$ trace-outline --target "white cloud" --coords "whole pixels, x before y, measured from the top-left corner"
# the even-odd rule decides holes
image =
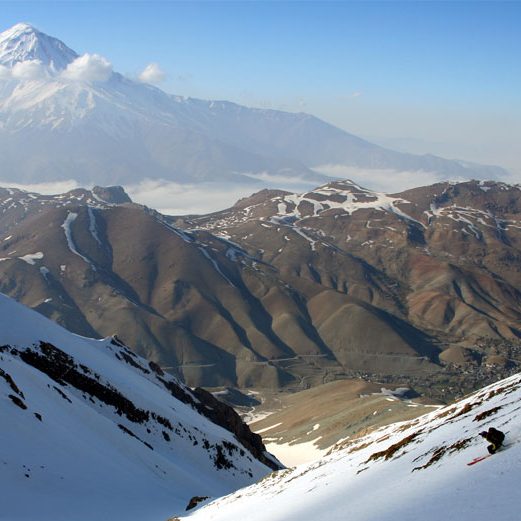
[[[27,60],[29,61],[18,62],[12,67],[11,72],[12,77],[17,78],[15,79],[29,80],[41,78],[44,74],[44,68],[40,60]]]
[[[92,54],[86,53],[70,63],[62,74],[66,79],[81,81],[107,81],[112,74],[112,64],[105,58],[97,54]]]
[[[145,179],[137,184],[124,186],[126,191],[134,202],[146,205],[168,215],[204,214],[225,209],[232,206],[241,198],[250,196],[264,188],[283,189],[292,192],[301,193],[322,184],[303,179],[287,178],[265,174],[253,176],[259,182],[254,184],[235,184],[209,183],[197,185],[193,184],[181,184],[165,180]],[[367,188],[387,193],[395,193],[411,188],[430,185],[445,180],[439,174],[421,171],[413,172],[386,170],[371,170],[339,165],[325,165],[315,169],[324,174],[343,179],[350,179]],[[19,184],[0,180],[0,186],[19,189],[44,194],[60,194],[81,186],[75,179],[66,181],[31,184]],[[521,181],[521,173],[503,181],[513,183]],[[464,181],[464,178],[455,178],[450,181]]]
[[[326,182],[318,177],[314,180],[306,179],[306,178],[293,175],[284,175],[284,169],[277,174],[273,174],[268,172],[250,173],[245,172],[240,174],[262,183],[262,185],[259,189],[263,188],[278,189],[295,192],[308,190]]]
[[[250,195],[260,190],[263,186],[241,185],[229,185],[212,183],[197,185],[190,185],[180,184],[163,180],[155,180],[147,179],[136,185],[124,187],[133,201],[153,208],[165,214],[174,215],[202,214],[220,210],[230,207],[239,199]]]
[[[151,63],[146,66],[144,70],[140,73],[139,77],[140,81],[147,83],[154,84],[160,83],[165,80],[166,76],[164,72],[157,63]]]
[[[396,193],[408,189],[425,186],[444,181],[464,181],[469,179],[461,177],[448,179],[436,172],[416,171],[398,171],[390,169],[366,169],[341,165],[330,165],[314,166],[314,170],[326,175],[343,179],[349,179],[367,188],[387,193]]]
[[[20,184],[12,182],[0,180],[0,187],[14,188],[31,192],[50,195],[64,193],[79,187],[80,186],[76,180],[68,180],[62,181],[27,184]]]
[[[134,202],[142,204],[168,215],[204,214],[229,208],[240,199],[251,195],[265,188],[276,188],[298,193],[302,193],[319,185],[305,180],[286,179],[276,176],[258,175],[259,184],[227,184],[209,183],[197,185],[191,184],[181,184],[165,180],[146,179],[134,185],[125,186],[126,191]],[[426,172],[401,172],[389,170],[368,170],[338,165],[328,165],[320,168],[322,173],[343,179],[350,179],[367,188],[387,193],[395,193],[411,188],[430,185],[444,180],[438,174]],[[74,179],[64,181],[29,184],[19,184],[0,180],[0,186],[19,189],[42,194],[60,194],[82,186]],[[521,181],[521,175],[504,180],[514,184]],[[463,181],[466,179],[458,178],[450,181]]]
[[[203,214],[224,209],[230,207],[241,198],[249,196],[262,189],[264,185],[247,185],[210,183],[198,185],[181,184],[164,180],[145,179],[137,184],[125,186],[125,190],[134,202],[146,205],[168,215]],[[51,195],[64,193],[82,186],[75,180],[70,180],[40,183],[24,184],[0,180],[0,187],[13,188],[35,193]]]
[[[312,181],[297,177],[284,176],[283,171],[277,175],[265,172],[256,174],[241,174],[251,178],[253,182],[217,183],[185,184],[176,183],[166,180],[146,179],[134,185],[126,185],[125,189],[134,202],[140,203],[155,209],[165,214],[173,215],[204,214],[225,209],[234,205],[239,199],[250,196],[265,188],[284,190],[294,193],[300,193],[314,188],[324,183],[319,180]]]
[[[2,65],[0,65],[0,80],[4,79],[8,79],[11,78],[11,70],[6,67]]]

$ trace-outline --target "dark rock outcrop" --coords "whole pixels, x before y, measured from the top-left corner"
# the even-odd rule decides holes
[[[111,186],[107,187],[95,186],[91,191],[100,199],[104,202],[111,204],[118,204],[131,203],[132,201],[122,186]]]
[[[186,511],[190,510],[194,508],[200,503],[205,500],[210,498],[207,496],[195,496],[190,499],[190,500],[186,508]]]
[[[240,417],[233,408],[220,401],[207,391],[201,388],[195,388],[194,394],[201,403],[197,406],[198,411],[203,414],[215,423],[228,430],[234,434],[239,442],[249,450],[255,457],[266,465],[274,470],[278,470],[284,468],[266,456],[266,449],[259,434],[253,433],[248,426]]]

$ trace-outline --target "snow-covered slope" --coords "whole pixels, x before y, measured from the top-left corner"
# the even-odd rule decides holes
[[[253,482],[267,473],[269,468],[256,459],[231,432],[213,423],[199,412],[204,409],[211,415],[215,408],[201,402],[202,395],[193,392],[155,365],[135,355],[115,338],[96,341],[73,335],[40,315],[0,294],[0,417],[2,421],[0,432],[0,519],[12,521],[24,520],[81,521],[124,519],[128,521],[164,520],[170,514],[183,511],[192,496],[212,496],[221,495]]]
[[[75,52],[58,39],[49,36],[39,31],[26,23],[19,23],[4,32],[0,34],[0,64],[8,67],[12,67],[17,63],[37,60],[41,63],[50,68],[51,72],[56,72],[65,69],[69,63],[75,60],[78,56]]]
[[[507,174],[500,168],[465,164],[432,156],[417,156],[388,150],[363,140],[307,114],[248,108],[229,102],[200,100],[170,95],[155,87],[128,79],[114,71],[108,59],[95,54],[78,55],[61,41],[42,33],[28,24],[18,24],[0,35],[0,148],[3,181],[32,182],[73,178],[82,183],[131,183],[147,177],[187,182],[215,181],[256,182],[267,176],[319,183],[329,178],[315,170],[322,165],[340,165],[370,169],[421,170],[438,173],[445,177],[493,177]]]
[[[438,521],[442,519],[464,521],[483,521],[491,519],[514,521],[519,519],[519,485],[521,478],[521,404],[521,374],[516,375],[485,388],[454,405],[438,410],[409,422],[391,425],[348,443],[319,462],[279,472],[251,487],[216,501],[196,511],[189,519],[209,521],[240,519],[259,521],[355,520],[360,521]],[[486,443],[477,433],[493,426],[506,433],[505,448],[496,454],[472,466],[467,465],[473,458],[487,454]]]

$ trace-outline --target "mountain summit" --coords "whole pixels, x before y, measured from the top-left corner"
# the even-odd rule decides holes
[[[79,56],[74,51],[65,45],[62,41],[42,33],[31,25],[26,23],[20,23],[0,34],[0,64],[8,67],[12,67],[18,63],[37,60],[53,72],[57,72],[65,69],[69,63],[75,60]]]
[[[173,96],[145,83],[132,80],[114,72],[109,61],[102,56],[87,53],[80,56],[59,40],[43,33],[28,24],[18,24],[0,35],[0,155],[2,159],[2,181],[30,183],[74,178],[81,184],[128,184],[141,181],[144,177],[185,183],[224,182],[256,184],[270,182],[304,181],[311,186],[330,180],[324,173],[348,168],[375,170],[431,172],[442,179],[473,178],[486,179],[508,176],[502,168],[476,165],[429,155],[420,156],[393,151],[368,142],[308,114],[249,108],[223,101],[209,101]]]

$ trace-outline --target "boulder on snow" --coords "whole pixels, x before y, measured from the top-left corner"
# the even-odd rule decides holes
[[[206,496],[195,496],[190,499],[190,500],[186,508],[187,511],[192,509],[196,507],[200,502],[204,501],[210,497]]]

